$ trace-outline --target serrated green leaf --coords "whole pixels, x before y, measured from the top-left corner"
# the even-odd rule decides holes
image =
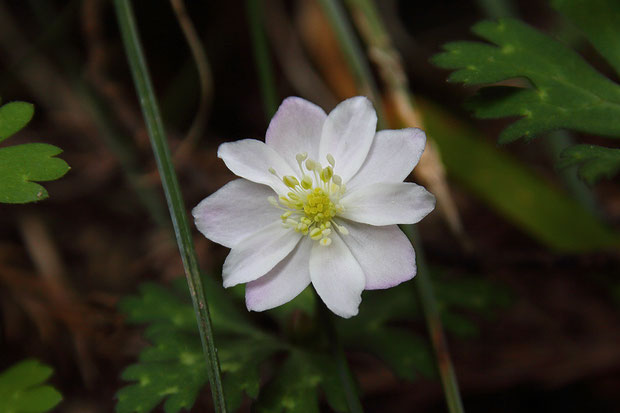
[[[70,168],[64,160],[54,157],[63,151],[59,148],[51,145],[38,143],[20,145],[0,148],[0,203],[23,203],[39,201],[48,197],[48,193],[45,188],[36,183],[58,179],[68,172]],[[31,119],[34,112],[33,105],[23,102],[11,102],[0,107],[0,143],[23,128]]]
[[[502,144],[522,137],[531,138],[554,129],[566,128],[584,132],[617,137],[620,133],[620,86],[599,73],[584,61],[578,54],[552,38],[515,19],[502,19],[497,22],[484,21],[475,25],[472,31],[493,44],[460,41],[444,45],[446,51],[433,57],[433,62],[441,67],[455,70],[449,77],[450,81],[472,84],[488,84],[515,78],[525,78],[532,84],[531,88],[504,87],[500,90],[484,91],[468,103],[475,111],[475,115],[482,118],[515,117],[520,118],[501,133],[499,139]]]
[[[615,68],[617,73],[620,74],[620,2],[616,0],[553,0],[552,3],[554,7],[566,16],[582,30],[599,53]]]
[[[175,413],[183,409],[190,409],[193,405],[199,392],[207,382],[207,374],[203,361],[201,344],[197,334],[189,334],[172,330],[166,331],[160,331],[156,334],[152,333],[150,337],[154,345],[145,349],[140,356],[140,362],[125,369],[121,376],[124,380],[136,382],[121,389],[117,394],[118,402],[115,410],[120,413],[140,413],[149,412],[165,400],[164,407],[165,413]]]
[[[564,150],[560,155],[560,159],[558,163],[558,167],[563,168],[578,165],[578,173],[579,177],[591,185],[603,177],[610,178],[617,174],[620,169],[620,149],[607,148],[593,145],[580,144],[572,146]]]
[[[59,148],[51,145],[40,143],[32,143],[8,147],[0,148],[0,202],[7,203],[24,203],[42,200],[48,197],[48,193],[44,187],[34,182],[52,181],[61,177],[70,169],[64,160],[54,157],[63,151]]]
[[[421,108],[428,135],[433,136],[439,147],[443,161],[450,176],[471,191],[499,213],[548,247],[558,251],[569,252],[579,252],[617,248],[620,243],[620,236],[586,210],[570,197],[553,186],[512,157],[487,143],[481,133],[435,106],[423,104]]]
[[[297,351],[293,351],[277,372],[275,378],[265,387],[263,395],[257,404],[257,411],[261,413],[319,413],[318,395],[319,388],[323,388],[332,409],[337,412],[347,412],[347,404],[338,381],[338,376],[332,359],[323,355]]]
[[[4,413],[36,413],[47,412],[56,406],[62,399],[61,394],[51,386],[43,384],[51,375],[53,371],[50,367],[42,364],[36,360],[25,360],[0,373],[0,411]]]
[[[29,123],[33,116],[34,112],[34,107],[32,104],[24,102],[10,102],[0,107],[0,142],[1,142],[19,131]]]
[[[208,380],[199,336],[185,279],[179,279],[167,288],[151,283],[146,283],[140,287],[139,295],[125,298],[119,305],[130,323],[148,323],[146,336],[152,344],[141,352],[139,362],[127,368],[123,373],[122,379],[132,382],[117,393],[118,402],[116,409],[118,413],[140,413],[149,412],[163,402],[166,413],[175,413],[192,407],[199,392],[205,388]],[[204,284],[208,286],[209,300],[213,323],[219,347],[218,351],[228,407],[232,411],[239,407],[245,394],[254,398],[258,395],[260,377],[258,371],[260,363],[282,347],[269,336],[263,333],[246,320],[214,280],[204,276]]]

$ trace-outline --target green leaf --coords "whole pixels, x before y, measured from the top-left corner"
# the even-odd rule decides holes
[[[424,104],[421,107],[428,134],[436,140],[448,173],[453,178],[522,230],[550,248],[564,252],[580,252],[616,248],[620,245],[620,236],[587,211],[571,198],[512,157],[486,142],[481,133],[435,106]]]
[[[25,360],[0,373],[0,411],[4,413],[33,413],[46,412],[54,408],[62,399],[61,395],[53,386],[42,384],[49,378],[53,372],[52,368],[42,364],[36,360]]]
[[[329,403],[333,410],[337,412],[347,412],[347,404],[343,394],[339,389],[338,374],[332,359],[324,355],[297,351],[293,351],[277,372],[275,378],[264,388],[264,395],[257,404],[257,411],[261,413],[319,413],[318,392],[322,387]]]
[[[29,123],[33,116],[34,112],[34,107],[32,104],[24,102],[10,102],[0,107],[0,142],[1,142],[19,131]]]
[[[552,4],[559,11],[570,19],[578,27],[585,33],[593,45],[604,58],[615,68],[617,73],[620,74],[620,3],[616,0],[553,0]]]
[[[45,188],[35,182],[51,181],[62,177],[70,168],[64,160],[54,157],[63,151],[59,148],[51,145],[39,143],[31,143],[20,145],[0,148],[0,203],[24,203],[42,200],[49,196]],[[22,129],[31,119],[33,115],[33,105],[23,102],[11,102],[0,107],[0,142]]]
[[[348,320],[341,320],[337,326],[347,348],[365,351],[376,355],[400,378],[411,380],[416,379],[416,372],[426,377],[434,377],[436,370],[431,350],[425,339],[415,334],[413,329],[396,327],[397,323],[409,322],[413,319],[421,319],[421,314],[416,306],[417,298],[412,285],[406,283],[388,290],[364,292],[363,302],[359,315]],[[496,312],[498,308],[504,307],[512,301],[506,289],[491,283],[481,278],[469,276],[463,279],[449,279],[441,275],[440,271],[433,270],[433,277],[440,311],[447,330],[458,336],[470,337],[478,333],[477,325],[466,316],[461,314],[464,310],[472,314],[488,315]]]
[[[186,286],[181,279],[167,287],[147,283],[140,287],[139,295],[125,298],[119,305],[130,323],[148,323],[145,335],[152,344],[141,352],[138,362],[128,367],[122,374],[122,378],[130,383],[118,392],[116,411],[120,413],[141,413],[150,412],[162,403],[166,413],[174,413],[192,408],[198,394],[207,386],[206,371],[203,364],[200,340]],[[269,359],[276,353],[287,351],[284,366],[294,366],[297,375],[307,371],[312,380],[298,385],[309,391],[294,392],[281,398],[277,383],[289,382],[291,373],[289,367],[278,369],[270,387],[271,396],[257,404],[279,406],[280,400],[290,400],[284,404],[318,406],[319,389],[323,390],[329,404],[337,411],[346,411],[346,401],[331,357],[305,349],[293,347],[254,326],[235,305],[228,294],[214,280],[204,276],[203,282],[212,296],[208,296],[217,343],[228,411],[235,411],[241,404],[245,395],[261,400],[265,397],[260,389],[259,369],[262,363]]]
[[[610,178],[617,174],[620,169],[620,149],[607,148],[593,145],[580,144],[568,148],[561,153],[558,167],[563,168],[578,165],[578,176],[589,184],[592,184],[604,177]]]
[[[449,81],[460,82],[470,85],[488,84],[515,78],[525,78],[531,83],[531,87],[507,87],[484,89],[469,104],[475,111],[475,115],[482,118],[516,117],[520,118],[504,130],[499,137],[500,143],[510,142],[522,137],[531,138],[554,129],[566,128],[583,132],[620,137],[620,86],[599,73],[588,64],[576,53],[561,43],[517,20],[511,19],[502,19],[497,22],[483,21],[473,27],[474,32],[493,44],[465,41],[449,43],[444,46],[446,51],[433,57],[433,62],[441,67],[455,70],[449,77]],[[614,23],[620,25],[620,18]]]
[[[169,289],[151,282],[140,286],[140,295],[125,298],[119,305],[130,323],[149,323],[145,335],[153,345],[144,349],[140,355],[139,362],[127,368],[122,375],[123,380],[133,382],[120,390],[117,395],[117,413],[138,413],[149,412],[163,402],[166,413],[175,413],[192,407],[199,392],[204,389],[208,382],[207,372],[203,363],[203,355],[192,306],[185,281],[179,278]],[[221,286],[208,277],[203,277],[203,283],[207,288],[213,324],[219,346],[219,354],[227,404],[232,412],[242,403],[244,393],[253,398],[257,398],[259,387],[259,364],[280,349],[281,345],[251,324],[228,299]]]

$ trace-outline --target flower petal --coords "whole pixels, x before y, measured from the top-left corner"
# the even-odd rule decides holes
[[[211,195],[200,202],[192,211],[196,226],[203,235],[211,240],[227,247],[232,248],[245,238],[279,219],[281,211],[273,206],[268,201],[268,197],[274,195],[274,191],[268,187],[242,179],[238,179],[230,182]]]
[[[327,116],[319,106],[298,97],[289,97],[283,101],[270,123],[266,133],[266,144],[274,148],[293,169],[297,171],[296,154],[307,151],[309,158],[317,159],[323,125]]]
[[[335,173],[341,176],[345,183],[357,172],[365,160],[374,137],[376,129],[377,117],[371,102],[367,98],[359,96],[342,101],[328,116],[324,124],[320,145],[318,161],[325,165],[326,154],[332,154],[336,161]]]
[[[341,203],[344,207],[344,212],[338,214],[343,218],[372,225],[412,224],[418,222],[435,208],[435,197],[423,187],[409,182],[401,183],[375,183],[360,188],[347,194],[341,199]]]
[[[269,272],[258,279],[247,284],[245,293],[246,297],[246,305],[249,311],[264,311],[279,306],[288,302],[294,298],[304,290],[310,284],[309,260],[313,242],[309,237],[304,237],[290,254]]]
[[[349,191],[362,186],[377,182],[402,182],[411,172],[418,162],[424,150],[426,139],[425,132],[417,128],[409,128],[397,130],[384,130],[377,133],[370,148],[367,158],[359,170],[346,185]]]
[[[413,278],[416,272],[415,252],[410,242],[401,230],[395,225],[384,226],[378,227],[349,221],[338,223],[345,226],[349,233],[342,238],[364,271],[366,281],[365,289],[369,290],[390,288]]]
[[[267,185],[271,187],[280,194],[287,194],[287,188],[281,180],[269,172],[269,168],[273,168],[281,176],[295,174],[291,168],[273,148],[258,140],[252,139],[246,139],[233,142],[225,143],[220,145],[218,151],[218,157],[224,160],[227,167],[238,176],[257,183]]]
[[[314,242],[310,257],[310,272],[312,283],[318,294],[329,309],[336,314],[344,318],[349,318],[357,314],[359,305],[361,301],[361,294],[365,286],[365,279],[363,271],[358,262],[338,234],[332,233],[332,244],[327,247],[321,246],[318,242]]]
[[[292,251],[301,238],[300,234],[288,228],[284,228],[280,219],[246,238],[233,248],[225,260],[223,267],[223,284],[225,288],[255,280],[270,271]]]

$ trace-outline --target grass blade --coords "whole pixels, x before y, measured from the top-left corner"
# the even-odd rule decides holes
[[[129,0],[114,0],[118,22],[133,78],[138,95],[161,178],[186,276],[189,287],[198,324],[201,340],[207,363],[208,374],[216,412],[225,412],[226,408],[222,385],[218,358],[213,338],[213,332],[207,303],[203,288],[189,224],[175,171],[173,166],[164,128],[137,31],[134,17]]]

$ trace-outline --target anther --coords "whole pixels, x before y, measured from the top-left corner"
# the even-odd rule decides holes
[[[333,170],[331,166],[329,166],[321,170],[321,172],[320,175],[322,180],[327,183],[328,182],[330,181],[333,176]]]
[[[308,154],[305,152],[301,153],[299,153],[296,155],[296,159],[298,163],[300,163],[307,159]]]
[[[302,188],[307,190],[312,188],[313,184],[313,181],[311,177],[307,175],[303,175],[305,176],[302,178],[301,184]]]
[[[330,154],[326,154],[328,155],[326,157],[329,163],[332,167],[335,167],[335,161],[334,157]]]
[[[293,176],[287,175],[289,176],[284,176],[282,180],[283,180],[284,184],[290,188],[293,188],[299,185],[299,182],[297,178]]]
[[[322,238],[319,243],[320,243],[321,246],[325,246],[326,247],[330,245],[331,245],[332,241],[331,238],[325,237],[327,238]]]
[[[342,178],[338,175],[333,175],[333,177],[332,178],[334,183],[339,186],[342,186]]]

